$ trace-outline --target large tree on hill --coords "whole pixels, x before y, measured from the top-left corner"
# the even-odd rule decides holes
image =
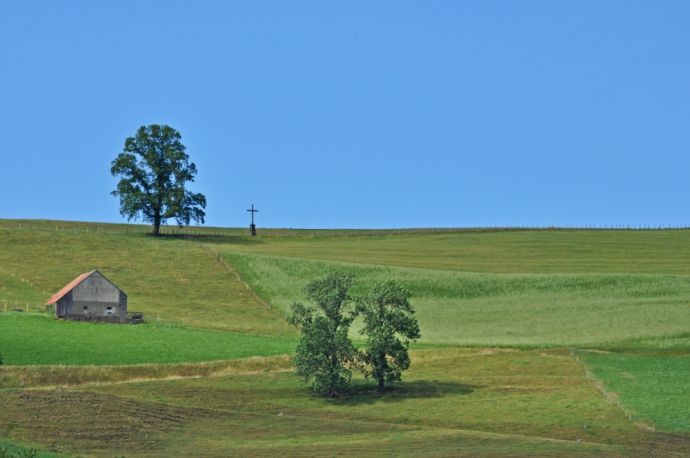
[[[354,284],[354,275],[336,271],[322,279],[311,281],[304,290],[307,299],[314,303],[317,307],[308,307],[298,302],[292,305],[292,314],[289,319],[290,324],[299,326],[301,335],[294,359],[295,372],[300,378],[302,382],[306,383],[313,379],[313,388],[316,393],[338,398],[349,387],[351,376],[350,366],[355,360],[356,350],[348,336],[349,329],[354,317],[354,313],[348,313],[351,301],[348,291]]]
[[[385,382],[400,381],[402,372],[410,367],[410,360],[408,352],[409,340],[415,340],[421,337],[413,306],[409,302],[410,292],[397,282],[390,280],[375,285],[365,296],[358,298],[356,308],[357,312],[362,314],[364,321],[364,326],[359,333],[366,336],[365,352],[361,353],[360,358],[365,364],[365,377],[377,380],[379,393],[385,393]],[[405,338],[402,342],[398,336]]]
[[[189,192],[185,186],[186,182],[193,182],[197,172],[195,164],[190,162],[184,146],[180,141],[181,137],[178,131],[166,125],[153,125],[140,127],[135,136],[126,139],[124,149],[112,163],[111,171],[112,175],[121,177],[116,190],[111,193],[120,198],[120,213],[129,219],[140,219],[153,224],[153,235],[159,236],[160,226],[173,217],[180,226],[189,224],[191,220],[204,224],[206,198],[202,194]]]

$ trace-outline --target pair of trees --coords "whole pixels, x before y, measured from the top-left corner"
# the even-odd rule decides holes
[[[378,383],[378,392],[385,393],[385,384],[401,380],[402,371],[409,369],[410,361],[408,352],[409,340],[420,339],[420,330],[411,305],[408,300],[411,293],[395,281],[378,282],[365,296],[353,298],[347,293],[356,282],[353,274],[336,271],[322,279],[311,281],[305,289],[305,296],[317,307],[307,307],[300,303],[293,304],[290,322],[300,327],[302,334],[294,357],[295,372],[305,384],[313,379],[314,392],[332,397],[338,397],[349,388],[353,368],[362,370],[367,378],[374,378]],[[360,333],[366,337],[365,349],[361,351],[354,346],[348,335],[352,323],[359,314],[363,315],[364,325]]]

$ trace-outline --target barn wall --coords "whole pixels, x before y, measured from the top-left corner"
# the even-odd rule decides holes
[[[55,307],[55,313],[57,317],[63,317],[67,315],[71,315],[73,312],[73,295],[71,290],[56,302]]]
[[[107,311],[107,307],[112,307],[113,315],[120,315],[121,311],[118,303],[97,302],[83,301],[74,301],[74,309],[72,314],[77,315],[87,314],[92,315],[105,315]],[[88,307],[85,313],[84,307]]]
[[[120,305],[120,290],[117,288],[97,272],[96,272],[83,281],[72,290],[73,296],[73,312],[70,314],[79,315],[85,314],[83,307],[88,307],[88,315],[105,315],[107,311],[107,307],[112,307],[114,315],[120,316],[126,314],[126,307],[124,311]]]
[[[119,307],[122,312],[123,315],[126,315],[127,311],[127,296],[124,292],[120,291],[119,303]]]

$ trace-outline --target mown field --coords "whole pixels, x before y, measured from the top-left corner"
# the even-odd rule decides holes
[[[653,231],[530,231],[347,237],[201,237],[202,243],[215,249],[278,313],[262,307],[203,247],[176,237],[154,239],[119,226],[121,232],[49,230],[53,222],[42,222],[40,229],[0,229],[0,287],[9,304],[38,305],[79,273],[97,268],[130,294],[130,309],[144,311],[150,324],[135,327],[58,322],[36,314],[0,312],[0,350],[9,366],[0,369],[0,436],[10,441],[69,456],[200,456],[275,455],[337,456],[390,454],[416,456],[676,456],[690,454],[690,398],[685,387],[690,341],[690,231],[675,230]],[[413,366],[389,394],[377,395],[371,382],[356,376],[353,393],[335,401],[315,397],[291,373],[288,355],[296,344],[297,334],[282,318],[308,281],[335,269],[353,271],[361,281],[352,293],[359,294],[377,280],[395,278],[411,290],[423,337],[413,353]],[[574,350],[588,370],[620,405],[611,404],[564,347]]]
[[[690,453],[690,441],[686,436],[647,431],[628,421],[615,406],[606,403],[583,376],[581,368],[564,350],[512,351],[494,349],[450,349],[413,352],[413,364],[404,381],[384,396],[375,393],[375,387],[357,377],[351,395],[334,400],[315,397],[285,369],[217,374],[210,377],[104,384],[65,389],[1,390],[0,398],[5,414],[0,419],[0,431],[15,442],[40,445],[44,449],[70,456],[379,456],[677,456]],[[41,427],[34,426],[40,417]]]

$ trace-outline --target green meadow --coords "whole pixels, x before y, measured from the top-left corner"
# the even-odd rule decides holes
[[[243,358],[251,356],[268,356],[292,353],[298,339],[293,335],[268,337],[258,335],[211,331],[152,323],[134,326],[126,326],[60,321],[45,315],[12,313],[2,313],[0,317],[0,346],[5,364],[14,366],[33,365],[100,365],[161,364],[210,361]]]
[[[297,231],[274,231],[275,237],[200,236],[196,239],[219,253],[272,309],[265,308],[202,246],[177,236],[154,238],[144,235],[142,226],[36,221],[0,221],[0,351],[7,365],[0,368],[0,440],[66,456],[365,456],[387,454],[402,456],[677,456],[690,455],[690,397],[686,390],[690,336],[690,231],[575,230],[479,231],[451,234],[312,237]],[[386,395],[376,395],[374,385],[355,373],[352,393],[335,400],[316,397],[292,375],[289,356],[294,350],[299,334],[283,320],[309,280],[335,270],[352,271],[360,281],[351,293],[360,294],[377,281],[394,278],[410,289],[423,337],[413,348],[411,367]],[[40,313],[43,302],[77,275],[96,268],[129,294],[129,309],[144,312],[145,325],[129,326],[63,322]],[[590,380],[566,347],[574,351],[594,379]]]
[[[624,353],[605,353],[580,351],[578,355],[585,365],[603,384],[604,388],[618,397],[622,405],[628,410],[634,421],[640,421],[665,431],[680,432],[690,431],[690,382],[690,354],[672,355],[663,355]]]
[[[378,281],[390,278],[398,280],[410,290],[422,331],[421,343],[481,346],[491,345],[512,346],[599,346],[630,339],[653,339],[648,343],[653,346],[656,338],[673,338],[687,333],[690,328],[690,276],[663,274],[584,274],[580,273],[534,274],[479,273],[308,259],[304,257],[273,256],[233,252],[234,244],[216,243],[215,247],[254,288],[263,297],[276,309],[289,314],[289,305],[302,299],[302,289],[310,279],[335,270],[351,271],[360,279],[360,286],[353,291],[356,295]],[[281,245],[280,241],[269,241],[264,244]]]

